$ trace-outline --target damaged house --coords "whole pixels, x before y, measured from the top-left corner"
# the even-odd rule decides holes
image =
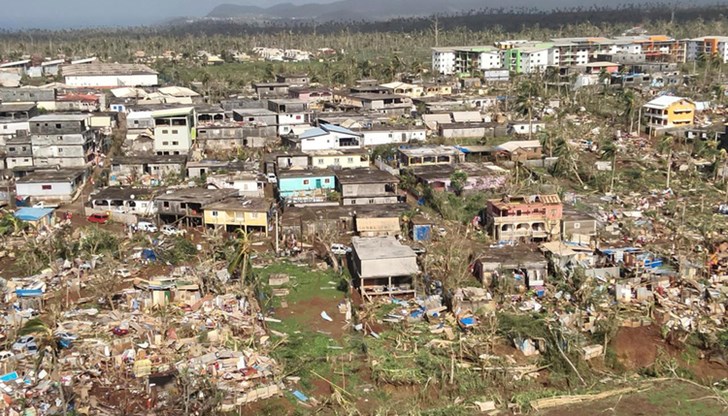
[[[483,222],[491,237],[499,241],[505,241],[550,240],[559,238],[563,207],[559,195],[505,196],[499,199],[488,200]]]
[[[393,237],[375,237],[371,238],[353,237],[351,260],[353,266],[354,286],[360,290],[363,298],[369,301],[378,296],[403,297],[411,297],[415,295],[414,277],[419,273],[419,267],[417,263],[417,256],[411,248],[400,243]]]
[[[544,286],[548,273],[548,263],[544,255],[525,246],[503,246],[505,247],[489,248],[477,252],[471,265],[474,276],[486,287],[499,284],[499,279],[511,279],[516,288],[530,289]]]

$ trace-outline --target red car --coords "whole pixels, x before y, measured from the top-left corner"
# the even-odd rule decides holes
[[[118,336],[124,336],[128,334],[129,332],[129,330],[124,328],[118,327],[119,326],[115,327],[110,331],[115,335]]]
[[[92,214],[86,219],[90,222],[100,224],[106,224],[109,220],[109,215],[103,214]]]

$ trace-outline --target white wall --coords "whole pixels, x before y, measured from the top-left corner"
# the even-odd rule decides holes
[[[154,86],[159,85],[158,76],[155,74],[142,74],[140,75],[98,76],[65,76],[65,83],[71,86],[94,87],[129,86]]]
[[[21,122],[16,122],[0,123],[0,136],[9,135],[15,135],[18,130],[24,130],[29,131],[29,121],[19,121]]]
[[[432,51],[432,65],[433,71],[445,75],[453,75],[455,68],[455,55],[454,51]]]
[[[24,197],[54,197],[58,198],[71,197],[75,190],[71,182],[62,182],[60,183],[16,183],[16,189],[17,195]],[[49,185],[52,189],[43,189],[43,185]]]
[[[398,131],[394,130],[390,131],[360,131],[363,135],[362,144],[364,146],[373,146],[390,144],[395,143],[406,143],[412,140],[417,140],[424,141],[426,138],[426,133],[424,129],[422,130],[410,130]]]
[[[188,126],[159,126],[154,128],[154,148],[155,152],[169,152],[169,154],[174,154],[178,152],[177,154],[187,154],[191,146],[192,137],[191,132]]]
[[[481,52],[479,60],[479,69],[483,70],[503,68],[503,64],[500,52],[496,51],[490,52]]]

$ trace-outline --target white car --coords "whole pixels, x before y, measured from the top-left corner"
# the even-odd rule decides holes
[[[186,231],[185,230],[181,230],[171,225],[166,224],[168,225],[163,225],[161,231],[163,235],[169,236],[184,235]]]
[[[267,173],[266,176],[267,181],[270,183],[277,183],[277,178],[275,174],[273,173]]]
[[[37,351],[37,347],[34,336],[23,336],[16,341],[12,346],[12,350],[17,352],[32,351]]]
[[[16,355],[12,352],[10,351],[0,351],[0,362],[4,362],[9,360],[13,358]]]
[[[123,278],[128,278],[131,276],[131,272],[127,269],[121,268],[123,269],[118,269],[115,271],[115,275],[117,275]]]
[[[141,222],[138,222],[136,225],[137,230],[149,232],[153,233],[158,231],[158,230],[157,226],[149,222],[143,222],[145,221]]]
[[[336,255],[345,255],[353,250],[349,247],[345,245],[337,243],[335,243],[331,245],[331,252]]]

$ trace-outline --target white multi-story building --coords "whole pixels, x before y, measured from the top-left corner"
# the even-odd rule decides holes
[[[724,36],[707,36],[688,40],[686,47],[686,57],[688,61],[695,61],[700,59],[705,56],[715,56],[723,63],[728,63],[728,37]]]
[[[437,47],[432,49],[432,66],[433,72],[445,75],[451,75],[455,73],[455,49],[447,47]]]
[[[432,48],[432,67],[434,72],[445,75],[449,75],[461,73],[469,73],[486,70],[502,68],[502,59],[498,49],[491,46],[463,46],[459,47],[439,48]]]
[[[546,47],[535,47],[531,48],[524,48],[520,49],[521,57],[521,72],[526,73],[540,73],[544,71],[549,64],[548,61],[550,48]]]
[[[186,107],[165,110],[153,111],[151,115],[154,120],[154,150],[157,155],[184,155],[188,154],[193,141],[195,137],[194,118],[194,107]]]

